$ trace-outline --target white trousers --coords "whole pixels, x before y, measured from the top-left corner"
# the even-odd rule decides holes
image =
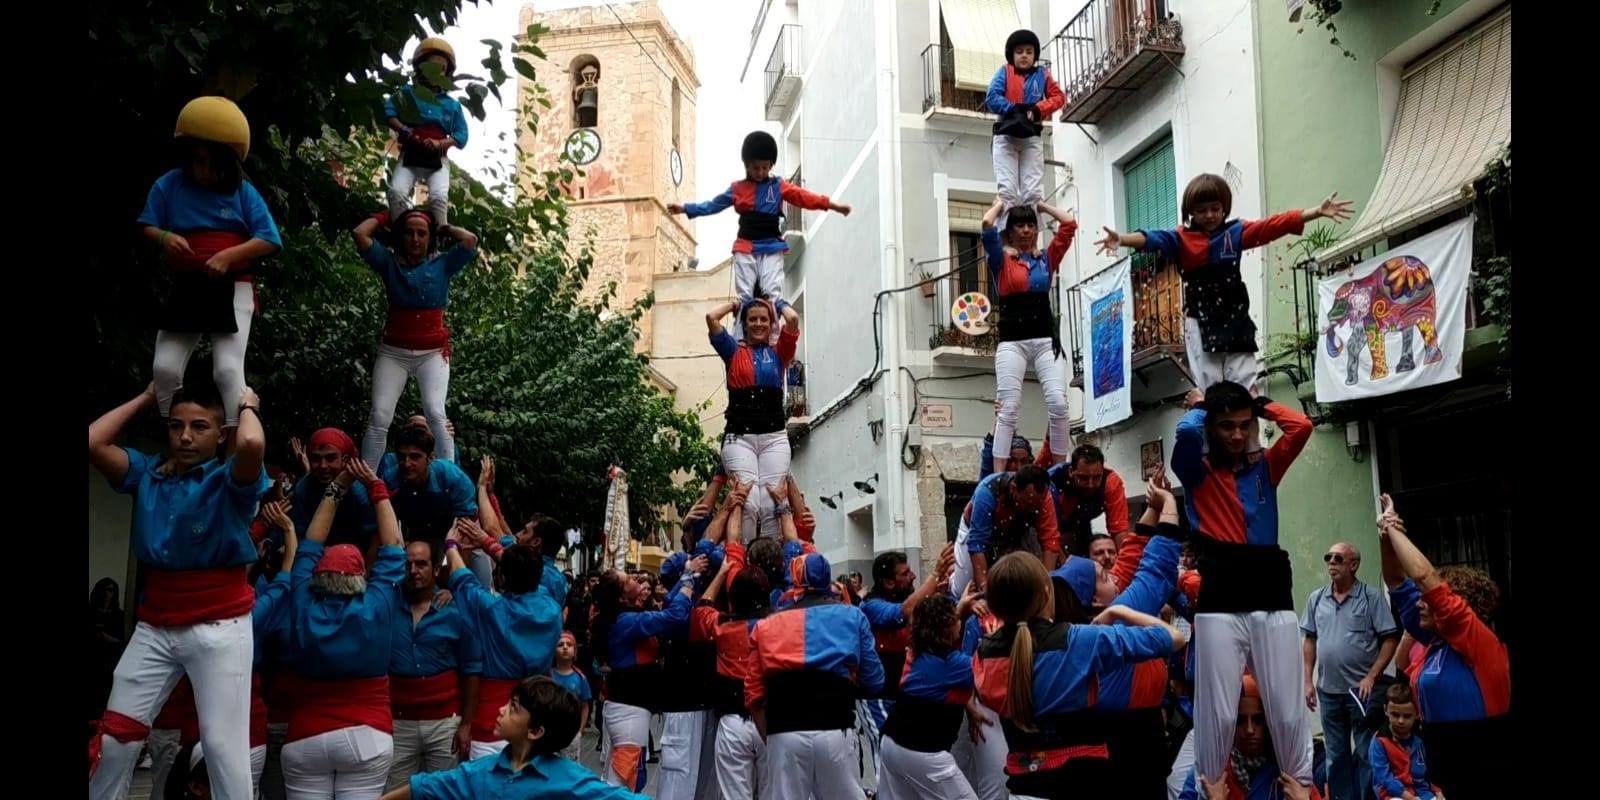
[[[658,800],[709,800],[718,796],[715,771],[713,742],[716,734],[715,714],[709,710],[664,713],[660,753],[661,776],[657,796]]]
[[[1262,363],[1258,353],[1211,353],[1203,350],[1199,324],[1196,319],[1185,317],[1185,351],[1193,377],[1199,389],[1203,391],[1216,383],[1229,380],[1249,390],[1260,381],[1263,370]]]
[[[981,800],[1006,800],[1010,797],[1007,787],[1007,777],[1004,772],[1008,750],[996,712],[979,703],[978,710],[990,724],[982,728],[985,739],[982,743],[973,743],[968,730],[963,729],[951,752],[975,796]]]
[[[1292,610],[1240,613],[1201,613],[1195,619],[1196,668],[1194,705],[1195,763],[1197,774],[1208,781],[1221,778],[1233,746],[1244,671],[1248,665],[1259,687],[1274,753],[1281,770],[1310,785],[1313,775],[1313,748],[1310,723],[1302,692],[1303,662],[1297,618]]]
[[[732,253],[736,296],[741,305],[756,297],[764,297],[771,300],[776,308],[783,299],[783,288],[785,264],[785,254],[780,252],[764,254]]]
[[[247,800],[253,796],[249,736],[250,687],[253,640],[250,615],[179,627],[158,627],[139,622],[116,668],[107,709],[148,726],[180,678],[187,672],[192,685],[213,798],[220,800]],[[89,797],[95,800],[123,800],[143,746],[143,737],[126,743],[104,734],[99,765],[89,782]]]
[[[759,537],[780,535],[780,531],[773,500],[765,487],[784,483],[789,470],[791,458],[790,444],[786,430],[771,433],[732,435],[724,436],[722,451],[722,465],[728,475],[736,477],[741,481],[759,483],[749,492],[744,505],[741,533],[746,544]]]
[[[829,800],[863,798],[864,792],[858,778],[859,762],[857,740],[852,729],[821,731],[797,731],[769,735],[766,743],[768,756],[763,778],[763,785],[771,788],[768,796],[774,800]]]
[[[958,530],[954,548],[955,566],[950,579],[950,591],[959,597],[973,578],[974,574],[971,557],[966,545],[970,535],[970,526],[964,514],[958,525]]]
[[[1182,792],[1189,772],[1194,765],[1195,731],[1192,727],[1185,738],[1173,763],[1167,780],[1168,800],[1177,800]]]
[[[495,755],[504,750],[507,745],[506,740],[501,740],[494,742],[480,742],[475,740],[471,742],[471,748],[470,753],[471,759],[476,759],[481,758],[487,755]]]
[[[449,362],[440,349],[424,350],[407,350],[380,343],[373,370],[372,383],[372,405],[368,429],[362,446],[362,458],[370,465],[377,465],[387,448],[387,440],[396,406],[409,378],[415,376],[429,427],[435,438],[434,457],[449,461],[454,461],[454,444],[446,426],[446,400],[449,383]]]
[[[892,738],[886,736],[882,738],[882,767],[878,775],[878,800],[920,800],[925,797],[940,800],[976,800],[977,795],[957,765],[953,756],[950,752],[926,753],[907,749],[896,744]]]
[[[1041,136],[1027,137],[1014,137],[999,135],[993,137],[992,147],[993,169],[997,185],[997,192],[1007,209],[1021,205],[1032,207],[1042,202],[1043,155],[1043,140]],[[1003,232],[1005,219],[1004,214],[997,223]]]
[[[641,792],[646,780],[646,762],[650,736],[651,712],[643,708],[608,700],[603,707],[604,745],[602,778],[606,783]]]
[[[765,781],[766,745],[753,721],[736,714],[727,714],[720,717],[714,746],[717,784],[722,800],[749,800],[756,796],[758,775]],[[765,800],[771,795],[764,781],[761,785],[760,799]]]
[[[388,193],[389,212],[391,219],[397,219],[401,213],[413,207],[414,188],[418,182],[426,184],[428,197],[427,204],[435,226],[447,225],[448,195],[450,180],[450,165],[446,159],[438,169],[412,168],[396,162],[392,173]]]
[[[152,796],[159,796],[164,792],[170,771],[181,748],[181,732],[176,729],[152,729],[148,738],[146,747],[151,756]]]
[[[213,348],[213,378],[221,394],[228,426],[237,425],[239,417],[238,406],[246,385],[244,363],[254,311],[253,284],[235,281],[233,303],[237,331],[233,333],[211,333],[158,331],[154,352],[152,372],[160,411],[163,417],[169,415],[173,397],[181,387],[188,362],[202,335],[209,335]]]
[[[460,726],[460,717],[454,716],[439,720],[394,720],[393,754],[384,791],[390,792],[408,784],[411,776],[420,772],[436,772],[454,768],[457,764],[454,747],[456,735]]]
[[[995,443],[1011,442],[1017,430],[1023,381],[1027,367],[1031,363],[1042,390],[1049,420],[1049,438],[1051,451],[1064,457],[1071,452],[1070,424],[1067,394],[1068,374],[1066,359],[1055,355],[1051,339],[1037,338],[1028,340],[998,343],[995,356],[996,392],[999,408],[993,434]],[[996,444],[996,454],[1002,457],[1009,453]]]
[[[372,800],[382,794],[393,754],[393,738],[389,735],[369,726],[361,725],[326,732],[288,743],[284,747],[282,756],[287,797],[291,800]]]

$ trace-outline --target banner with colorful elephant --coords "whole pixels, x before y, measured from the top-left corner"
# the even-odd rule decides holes
[[[1319,332],[1315,371],[1318,402],[1336,402],[1375,397],[1447,382],[1461,377],[1461,355],[1466,324],[1474,219],[1469,217],[1327,277],[1318,284]]]

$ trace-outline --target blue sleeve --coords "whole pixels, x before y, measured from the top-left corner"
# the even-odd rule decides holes
[[[1142,252],[1153,253],[1159,253],[1168,259],[1177,262],[1180,252],[1180,238],[1175,230],[1140,230],[1139,232],[1145,236],[1146,242]]]
[[[319,561],[324,551],[324,545],[320,542],[306,540],[300,542],[297,551],[291,572],[292,587],[297,594],[303,585],[308,587],[314,569]]]
[[[462,105],[458,102],[452,102],[448,133],[451,138],[455,140],[457,148],[463,148],[468,142],[469,131]]]
[[[685,216],[692,219],[702,216],[712,215],[720,212],[733,205],[732,186],[730,188],[709,201],[701,203],[691,203],[685,204]]]
[[[474,795],[467,772],[466,764],[456,768],[438,772],[417,773],[410,778],[411,799],[416,800],[472,800]],[[498,758],[500,754],[495,754],[489,758]]]
[[[281,248],[282,243],[278,228],[264,200],[257,189],[248,181],[243,181],[239,188],[241,206],[244,214],[243,222],[253,238],[261,239]]]
[[[1005,96],[1006,86],[1006,66],[1001,66],[991,80],[985,98],[985,104],[989,111],[997,115],[1003,115],[1012,110],[1014,104],[1008,101]]]
[[[1374,786],[1383,788],[1385,795],[1389,797],[1398,798],[1402,796],[1406,790],[1405,786],[1394,776],[1387,754],[1379,736],[1374,735],[1371,740],[1369,746],[1369,762]]]
[[[1319,588],[1314,590],[1308,598],[1304,613],[1301,618],[1300,629],[1307,638],[1316,639],[1318,635],[1315,612],[1323,590]]]
[[[1397,614],[1402,627],[1417,641],[1427,646],[1431,644],[1435,638],[1433,633],[1421,628],[1418,606],[1421,596],[1420,588],[1408,577],[1399,587],[1390,590],[1389,594],[1390,604]]]
[[[716,352],[722,359],[726,365],[736,353],[738,348],[738,343],[729,332],[725,326],[719,332],[709,335],[709,340]]]
[[[993,270],[999,270],[1004,264],[1004,251],[998,229],[994,228],[986,228],[981,233],[981,241],[985,252],[987,265]]]
[[[406,560],[404,547],[393,545],[381,545],[378,549],[372,572],[371,583],[384,586],[391,585],[398,585],[406,575]]]
[[[451,570],[448,586],[454,597],[453,602],[460,605],[463,614],[476,631],[477,622],[484,619],[484,615],[489,607],[498,602],[498,598],[487,590],[469,568]]]
[[[588,703],[593,699],[592,691],[586,676],[581,672],[577,672],[579,679],[577,682],[578,686],[577,695],[581,702]]]
[[[444,271],[447,278],[453,277],[462,271],[474,260],[477,253],[477,247],[468,247],[463,244],[458,243],[442,254]]]
[[[459,518],[477,516],[476,485],[460,468],[449,462],[443,462],[445,466],[445,489],[451,501],[453,515]]]
[[[1157,626],[1145,627],[1080,625],[1073,628],[1080,635],[1092,636],[1093,668],[1095,672],[1102,673],[1122,666],[1168,655],[1172,650],[1172,638],[1166,629]]]
[[[963,626],[963,635],[961,651],[969,657],[975,654],[977,647],[983,636],[982,627],[976,614],[968,617]]]
[[[510,547],[516,545],[515,536],[507,534],[500,537],[499,542],[502,547]]]
[[[368,247],[359,251],[359,255],[366,264],[385,281],[386,287],[389,279],[395,268],[395,262],[393,254],[375,238],[374,238]]]
[[[679,629],[686,629],[694,603],[693,598],[674,587],[667,605],[663,610],[627,612],[619,616],[614,626],[612,635],[630,643],[647,637],[667,635]]]
[[[993,473],[993,455],[994,449],[992,433],[985,437],[981,453],[979,480],[980,482]]]
[[[1204,800],[1199,795],[1195,769],[1191,766],[1189,770],[1182,789],[1178,796],[1178,800]]]
[[[880,599],[872,599],[865,602],[860,608],[873,628],[886,628],[906,625],[906,620],[900,605],[892,602]]]
[[[271,581],[266,583],[264,590],[257,592],[252,614],[252,625],[254,636],[259,640],[278,627],[281,622],[288,604],[286,600],[291,586],[291,571],[281,571]]]
[[[1171,460],[1173,471],[1191,497],[1207,476],[1204,461],[1205,429],[1206,412],[1202,407],[1189,411],[1179,422],[1176,431]]]
[[[870,695],[875,695],[881,692],[885,683],[885,675],[882,663],[876,652],[876,640],[872,631],[872,627],[864,613],[856,616],[858,621],[858,661],[857,680],[862,688]]]
[[[983,553],[987,551],[987,543],[992,531],[993,519],[996,503],[994,495],[988,486],[980,484],[971,501],[972,507],[967,545],[968,553]]]
[[[1399,629],[1387,598],[1382,592],[1371,591],[1372,599],[1369,603],[1369,607],[1372,611],[1374,632],[1381,638],[1399,634]]]
[[[383,108],[385,119],[391,118],[398,119],[399,117],[392,95],[385,95],[383,103]]]
[[[1178,562],[1181,552],[1181,542],[1166,536],[1152,536],[1147,545],[1135,575],[1127,588],[1113,601],[1113,605],[1124,605],[1142,613],[1158,616],[1165,601],[1175,590]]]
[[[137,490],[142,480],[143,475],[156,463],[156,457],[144,453],[140,451],[124,447],[123,449],[128,459],[128,468],[120,483],[112,482],[111,487],[120,494],[132,494]]]
[[[481,675],[483,668],[482,646],[477,634],[477,629],[465,615],[457,609],[456,619],[459,626],[457,651],[458,671],[466,676]]]
[[[138,223],[159,228],[164,230],[168,228],[168,209],[164,181],[159,179],[152,184],[147,196],[147,202],[137,219]]]
[[[528,795],[542,797],[563,797],[572,800],[650,800],[648,795],[633,792],[623,787],[610,785],[604,782],[592,772],[576,762],[569,762],[571,775],[560,775],[553,781],[548,794]],[[555,785],[556,781],[560,781],[560,785]]]
[[[243,483],[236,482],[233,476],[235,457],[230,456],[220,469],[225,474],[221,476],[225,502],[232,504],[240,516],[253,519],[256,512],[256,506],[264,495],[270,490],[272,483],[264,464],[259,467],[258,475],[253,479]]]

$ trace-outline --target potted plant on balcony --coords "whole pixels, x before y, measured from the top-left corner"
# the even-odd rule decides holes
[[[932,298],[936,295],[937,289],[937,282],[930,280],[933,276],[930,270],[925,266],[919,268],[918,275],[922,297],[927,298]]]

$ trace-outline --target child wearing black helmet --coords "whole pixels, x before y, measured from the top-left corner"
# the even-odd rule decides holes
[[[1065,97],[1047,68],[1039,67],[1040,41],[1030,29],[1020,29],[1010,34],[1005,45],[1006,64],[999,68],[989,86],[986,98],[986,107],[1000,118],[993,125],[993,165],[999,196],[1007,210],[1020,205],[1032,207],[1042,201],[1043,143],[1040,137],[1044,121],[1064,106]],[[1004,229],[1006,220],[1002,217],[998,225]]]
[[[782,235],[781,219],[785,202],[810,210],[829,210],[848,215],[852,207],[833,202],[829,197],[806,190],[771,174],[777,158],[777,142],[765,131],[754,131],[745,138],[741,152],[746,171],[745,179],[735,182],[724,192],[704,203],[667,204],[668,212],[694,218],[718,213],[733,205],[740,217],[738,237],[733,246],[735,287],[740,306],[760,297],[770,299],[780,314],[789,306],[782,296],[784,275],[784,254],[790,250]],[[775,337],[779,328],[774,324],[772,332]]]

